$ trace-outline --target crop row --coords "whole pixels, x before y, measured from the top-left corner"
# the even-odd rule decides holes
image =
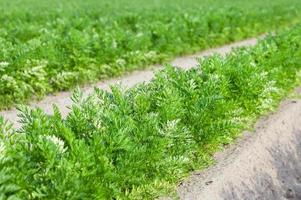
[[[151,0],[139,1],[115,1],[105,3],[101,1],[89,0],[85,3],[81,1],[53,1],[51,6],[48,1],[26,0],[21,2],[17,1],[0,0],[1,4],[0,29],[0,109],[7,108],[15,104],[24,103],[34,97],[39,98],[49,93],[69,89],[77,85],[95,81],[101,79],[114,76],[155,63],[159,63],[167,60],[176,55],[184,54],[248,37],[291,23],[300,16],[301,4],[300,0],[256,0],[240,3],[235,0],[224,0],[210,1],[190,0],[184,3],[178,0],[172,1],[158,1],[158,6]]]
[[[211,161],[211,155],[223,145],[229,143],[261,116],[276,107],[281,99],[296,86],[300,78],[301,60],[301,25],[273,36],[269,36],[253,47],[237,49],[225,57],[216,55],[200,61],[200,66],[187,71],[169,66],[157,73],[154,79],[148,84],[141,84],[127,90],[113,85],[111,93],[98,89],[89,97],[83,98],[80,91],[75,92],[72,98],[74,102],[70,114],[63,120],[59,111],[55,106],[53,115],[47,115],[38,109],[32,110],[21,106],[22,129],[15,131],[7,123],[0,119],[0,199],[152,199],[173,188],[174,184],[190,171],[207,166]]]

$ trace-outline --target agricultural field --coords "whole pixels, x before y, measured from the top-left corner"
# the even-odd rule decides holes
[[[107,0],[101,1],[93,0],[79,1],[55,0],[51,1],[43,0],[0,0],[0,109],[7,109],[17,104],[22,104],[34,99],[39,99],[50,93],[70,89],[78,85],[82,85],[120,75],[136,69],[141,69],[153,63],[162,63],[178,55],[182,55],[264,33],[288,25],[296,24],[300,20],[301,0],[253,0],[249,1],[231,0],[131,0]]]
[[[0,110],[10,109],[19,115],[20,127],[14,127],[11,121],[6,121],[4,116],[0,116],[0,200],[49,200],[53,199],[90,200],[156,199],[166,195],[175,196],[177,186],[190,172],[206,168],[213,164],[215,153],[238,138],[244,130],[251,130],[258,119],[276,109],[280,103],[295,88],[301,84],[301,0],[253,0],[249,1],[233,0],[74,0],[0,0]],[[108,91],[96,87],[88,97],[78,87],[129,73],[159,63],[164,64],[164,68],[157,71],[153,79],[130,88],[114,85]],[[166,64],[173,58],[252,37],[262,36],[255,46],[237,48],[225,55],[216,54],[198,59],[198,65],[188,69],[183,69]],[[30,102],[41,99],[47,95],[75,88],[67,117],[53,104],[53,115],[42,109],[25,106]]]
[[[301,57],[301,25],[277,32],[275,36],[270,35],[255,46],[236,49],[225,57],[216,55],[200,60],[200,66],[187,70],[183,70],[169,66],[157,73],[156,77],[149,83],[140,84],[130,89],[125,90],[113,85],[110,92],[98,89],[87,98],[83,98],[80,91],[75,92],[72,98],[74,103],[67,118],[62,118],[59,110],[54,106],[54,115],[47,115],[40,109],[29,110],[25,105],[20,107],[22,124],[22,128],[15,130],[4,120],[0,121],[0,199],[153,199],[173,190],[176,183],[190,171],[208,166],[212,160],[212,154],[223,145],[231,142],[244,130],[251,127],[259,117],[274,109],[279,103],[300,81]]]

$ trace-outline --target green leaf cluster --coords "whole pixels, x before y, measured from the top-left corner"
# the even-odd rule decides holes
[[[47,115],[39,109],[31,110],[26,107],[20,107],[22,126],[19,130],[13,130],[4,120],[0,119],[0,199],[152,199],[171,191],[180,180],[190,171],[208,166],[212,161],[212,154],[234,139],[245,129],[250,127],[256,119],[275,108],[283,97],[295,87],[300,78],[301,60],[301,26],[297,26],[274,36],[269,36],[254,47],[236,49],[225,57],[217,55],[200,60],[200,66],[187,71],[169,66],[157,73],[156,77],[149,84],[141,84],[126,90],[114,85],[109,92],[98,89],[90,96],[85,99],[80,91],[75,92],[72,99],[74,103],[68,116],[64,119],[55,106],[53,115]]]
[[[249,37],[275,29],[287,24],[291,24],[300,19],[301,2],[297,0],[255,0],[251,1],[223,0],[142,0],[101,1],[95,0],[80,1],[54,0],[50,2],[45,0],[26,0],[20,1],[0,0],[0,109],[8,108],[16,104],[25,103],[34,97],[40,98],[50,93],[69,89],[75,86],[122,74],[136,69],[140,69],[154,63],[162,63],[177,55],[185,54]]]

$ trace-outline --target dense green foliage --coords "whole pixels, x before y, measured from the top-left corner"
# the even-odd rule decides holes
[[[96,0],[77,1],[57,0],[0,0],[0,109],[7,108],[17,103],[24,103],[32,97],[41,97],[48,93],[68,89],[76,85],[118,75],[131,70],[147,66],[148,64],[162,62],[176,55],[183,54],[255,35],[292,22],[300,16],[301,0],[254,0],[250,1],[230,0],[127,0],[100,1]]]
[[[111,93],[98,89],[89,97],[83,98],[81,92],[76,92],[73,97],[74,104],[66,119],[62,118],[58,109],[54,107],[54,115],[46,115],[40,110],[30,110],[25,107],[20,108],[23,125],[19,131],[12,130],[6,122],[0,121],[0,199],[151,199],[159,195],[191,170],[206,166],[210,161],[210,155],[224,144],[231,142],[241,131],[251,125],[254,120],[277,106],[279,102],[296,84],[300,77],[301,61],[301,25],[292,29],[267,38],[254,47],[238,49],[223,58],[217,55],[202,60],[199,67],[186,71],[177,68],[169,67],[157,74],[154,80],[147,84],[141,84],[126,91],[114,85]]]

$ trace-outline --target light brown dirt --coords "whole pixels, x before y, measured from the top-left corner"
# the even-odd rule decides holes
[[[151,67],[147,70],[139,71],[134,71],[134,72],[122,77],[104,81],[101,81],[95,84],[82,88],[85,96],[89,95],[93,91],[94,87],[101,88],[109,91],[110,85],[119,83],[122,87],[126,88],[130,88],[138,83],[147,82],[151,80],[154,76],[154,71],[162,69],[163,68],[158,65]],[[207,50],[193,55],[176,58],[175,60],[171,62],[172,65],[186,69],[196,66],[198,64],[197,59],[198,58],[211,55],[217,53],[223,55],[231,51],[231,49],[243,46],[248,46],[256,44],[257,40],[255,37],[251,39],[245,40],[221,47]],[[37,107],[43,109],[46,113],[51,114],[52,112],[52,105],[56,104],[60,110],[62,114],[62,116],[66,116],[69,112],[69,106],[73,104],[70,98],[73,92],[61,92],[54,95],[50,95],[45,98],[42,101],[30,103],[31,108]],[[18,112],[15,108],[10,110],[0,112],[0,115],[12,123],[17,129],[20,125],[17,116]]]
[[[179,199],[188,200],[218,200],[222,199],[227,200],[240,200],[238,199],[250,200],[259,199],[257,200],[301,199],[301,99],[297,100],[288,100],[282,103],[278,112],[260,121],[257,125],[254,133],[245,133],[243,137],[224,151],[216,155],[216,165],[202,172],[194,172],[187,180],[180,184],[178,191]]]

